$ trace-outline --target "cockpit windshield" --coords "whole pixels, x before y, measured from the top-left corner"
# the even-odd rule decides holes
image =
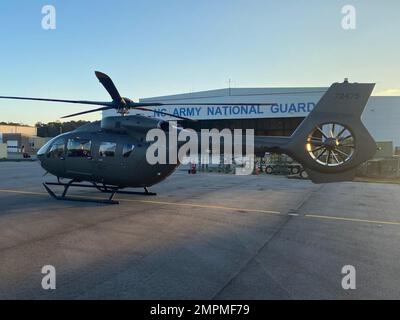
[[[56,138],[53,138],[40,148],[37,153],[38,156],[44,155],[52,144]]]
[[[61,136],[57,136],[49,141],[38,150],[37,155],[40,156],[46,154],[49,150],[50,148],[57,139],[58,141]]]

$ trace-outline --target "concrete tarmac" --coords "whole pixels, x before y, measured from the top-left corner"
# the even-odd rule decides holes
[[[43,171],[37,162],[17,163],[4,161],[0,166],[0,299],[269,299],[400,299],[400,185],[356,182],[316,185],[304,180],[290,180],[281,176],[240,176],[217,174],[188,175],[185,171],[178,171],[162,183],[151,188],[158,196],[118,195],[119,205],[58,201],[48,196],[41,184],[44,180],[55,181],[51,176],[42,177]],[[56,268],[56,290],[43,290],[41,284],[43,276],[41,271],[46,264]],[[355,266],[356,274],[356,290],[342,289],[342,268],[347,265]],[[95,197],[105,197],[97,191],[78,189],[71,194]]]

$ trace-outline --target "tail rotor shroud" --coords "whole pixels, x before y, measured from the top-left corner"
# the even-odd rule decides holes
[[[315,183],[322,183],[354,180],[356,167],[373,157],[377,149],[376,143],[361,121],[361,116],[375,85],[371,83],[350,83],[346,81],[342,83],[334,83],[323,96],[308,116],[303,121],[290,137],[255,137],[255,146],[259,153],[268,152],[285,153],[303,165],[311,180]]]

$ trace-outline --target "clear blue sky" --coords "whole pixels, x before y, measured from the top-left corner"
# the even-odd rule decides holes
[[[122,95],[135,99],[154,96],[226,87],[230,77],[235,87],[272,86],[327,86],[346,77],[359,82],[378,82],[374,93],[400,93],[400,0],[375,1],[339,0],[278,1],[260,0],[120,0],[111,1],[99,0],[1,0],[0,5],[1,72],[0,95],[15,95],[75,99],[109,100],[108,96],[94,76],[94,70],[104,71],[112,77]],[[58,120],[60,116],[85,109],[86,106],[43,103],[0,101],[0,121],[13,121],[31,124]],[[341,29],[341,7],[346,4],[353,4],[357,11],[357,30],[348,31]],[[41,28],[42,5],[53,4],[57,11],[57,30],[46,31]],[[96,119],[102,116],[98,113],[81,119]]]

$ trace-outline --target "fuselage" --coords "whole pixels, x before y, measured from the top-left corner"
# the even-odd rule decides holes
[[[149,144],[142,135],[132,135],[107,131],[101,128],[100,122],[95,122],[74,131],[57,136],[47,143],[44,147],[39,150],[38,155],[41,165],[46,171],[58,177],[98,183],[122,187],[147,187],[158,183],[173,173],[179,164],[160,164],[150,165],[146,159],[146,152]]]

